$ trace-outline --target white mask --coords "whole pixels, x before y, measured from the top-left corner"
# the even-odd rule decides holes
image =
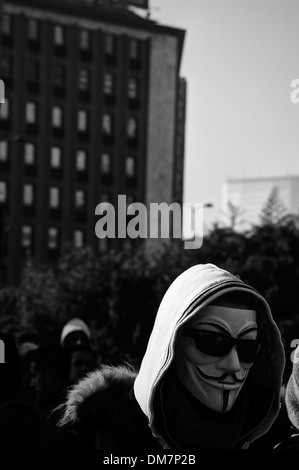
[[[214,332],[244,340],[256,340],[257,334],[256,311],[231,307],[226,307],[214,305],[208,305],[186,325],[182,327],[183,333],[176,353],[175,366],[179,379],[183,384],[195,397],[212,410],[223,413],[231,410],[243,386],[253,362],[242,362],[239,357],[238,346],[233,345],[230,350],[220,357],[202,352],[196,347],[194,338],[187,335],[187,328],[191,329],[196,335],[196,330]]]

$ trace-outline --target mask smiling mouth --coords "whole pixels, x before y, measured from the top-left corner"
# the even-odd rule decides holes
[[[202,378],[204,380],[209,382],[213,381],[216,387],[218,383],[222,388],[223,385],[227,385],[233,387],[233,388],[237,388],[245,381],[247,373],[242,379],[238,379],[238,378],[235,373],[224,373],[220,376],[217,377],[206,374],[197,366],[195,366],[196,370]]]

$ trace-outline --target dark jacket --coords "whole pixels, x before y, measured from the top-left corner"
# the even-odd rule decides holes
[[[82,448],[115,449],[125,449],[129,448],[144,449],[160,449],[158,442],[152,435],[145,416],[142,412],[135,398],[133,391],[133,385],[137,374],[132,368],[125,366],[114,367],[106,365],[89,374],[70,390],[67,401],[61,408],[64,412],[59,426],[68,430],[76,436],[78,446]]]

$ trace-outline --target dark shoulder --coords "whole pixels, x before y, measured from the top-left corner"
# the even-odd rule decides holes
[[[154,448],[158,445],[150,430],[146,417],[136,401],[133,391],[133,385],[137,374],[132,368],[104,366],[90,374],[69,391],[66,402],[60,407],[62,414],[59,424],[60,428],[65,428],[78,435],[83,447],[100,448],[105,449]]]
[[[277,444],[274,448],[274,450],[299,450],[299,434],[293,434],[293,435]]]
[[[124,395],[130,394],[136,375],[136,371],[127,366],[102,366],[102,367],[90,373],[75,385],[69,389],[65,402],[58,407],[61,417],[58,423],[58,427],[66,427],[81,423],[82,421],[100,419],[114,421],[117,405]]]

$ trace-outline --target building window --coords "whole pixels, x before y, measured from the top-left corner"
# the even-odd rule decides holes
[[[135,177],[136,175],[136,170],[135,159],[132,157],[130,156],[126,158],[126,167],[125,172],[126,170],[126,176],[131,177]]]
[[[0,141],[0,162],[6,162],[8,158],[8,143],[5,141]]]
[[[28,102],[27,104],[26,102],[26,115],[25,120],[26,118],[26,123],[31,124],[35,124],[37,120],[36,104],[32,102]]]
[[[50,190],[49,200],[49,204],[51,209],[58,209],[60,205],[60,189],[56,187],[51,187]]]
[[[137,100],[138,98],[138,83],[136,79],[134,78],[130,78],[128,82],[128,98],[132,100]]]
[[[80,37],[79,39],[80,49],[85,51],[90,49],[91,43],[91,36],[89,31],[85,30],[80,30]]]
[[[83,231],[81,230],[75,230],[74,233],[74,245],[76,248],[80,248],[83,247],[84,240]]]
[[[35,164],[35,144],[31,143],[27,143],[25,144],[24,153],[24,161],[25,165],[30,165],[30,166]]]
[[[32,245],[32,227],[29,225],[25,225],[23,226],[22,227],[22,236],[21,243],[22,247],[31,247]]]
[[[7,183],[4,181],[0,181],[0,203],[5,203],[7,200]]]
[[[65,29],[63,26],[59,25],[55,25],[54,28],[54,44],[57,46],[64,46],[65,44]]]
[[[7,36],[12,34],[12,18],[10,15],[4,14],[2,17],[1,27],[1,31],[3,35],[7,35]]]
[[[61,148],[59,147],[52,147],[51,150],[51,166],[54,170],[55,169],[61,168]]]
[[[111,56],[115,55],[116,51],[116,37],[110,34],[106,34],[104,40],[104,46],[105,54],[109,56]]]
[[[83,110],[79,110],[78,112],[77,121],[77,127],[78,131],[82,132],[86,132],[88,127],[88,115],[87,111]]]
[[[76,157],[76,170],[82,172],[86,171],[87,167],[87,152],[84,150],[77,150]]]
[[[53,85],[57,87],[64,87],[65,85],[65,67],[61,65],[54,65],[53,72]]]
[[[114,95],[115,89],[115,82],[114,77],[112,74],[106,73],[105,75],[104,73],[103,89],[104,95],[109,96]]]
[[[58,248],[58,228],[54,227],[49,227],[48,232],[48,249],[53,250],[59,249]]]
[[[10,102],[6,97],[5,102],[6,103],[1,103],[0,106],[0,119],[4,120],[8,120],[10,117]]]
[[[56,128],[61,128],[62,126],[63,116],[63,112],[62,108],[58,106],[54,106],[52,109],[52,126]]]
[[[140,45],[138,41],[134,39],[131,39],[129,42],[129,58],[134,60],[138,60],[140,57]]]
[[[39,23],[34,19],[28,19],[27,25],[28,29],[28,36],[29,40],[36,41],[39,39]]]
[[[0,72],[1,79],[2,78],[11,78],[12,76],[12,61],[11,57],[6,56],[2,56],[0,60],[1,67]]]
[[[32,184],[25,184],[23,187],[23,204],[26,206],[32,206],[34,202],[34,188]]]
[[[137,137],[137,130],[138,132],[137,125],[137,119],[132,117],[129,117],[127,123],[127,136],[132,139],[136,139]]]
[[[101,169],[102,173],[109,174],[111,171],[111,155],[106,153],[103,153],[101,156]]]
[[[75,191],[75,208],[79,210],[84,208],[86,205],[86,191],[80,189]]]
[[[78,82],[78,87],[80,91],[89,91],[90,87],[90,72],[86,69],[82,69],[79,69]]]
[[[33,83],[38,83],[39,81],[39,62],[35,60],[30,60],[28,61],[27,72],[27,78],[28,82]]]
[[[112,135],[113,131],[113,120],[111,115],[109,114],[104,114],[102,118],[102,127],[104,134],[108,135]]]

